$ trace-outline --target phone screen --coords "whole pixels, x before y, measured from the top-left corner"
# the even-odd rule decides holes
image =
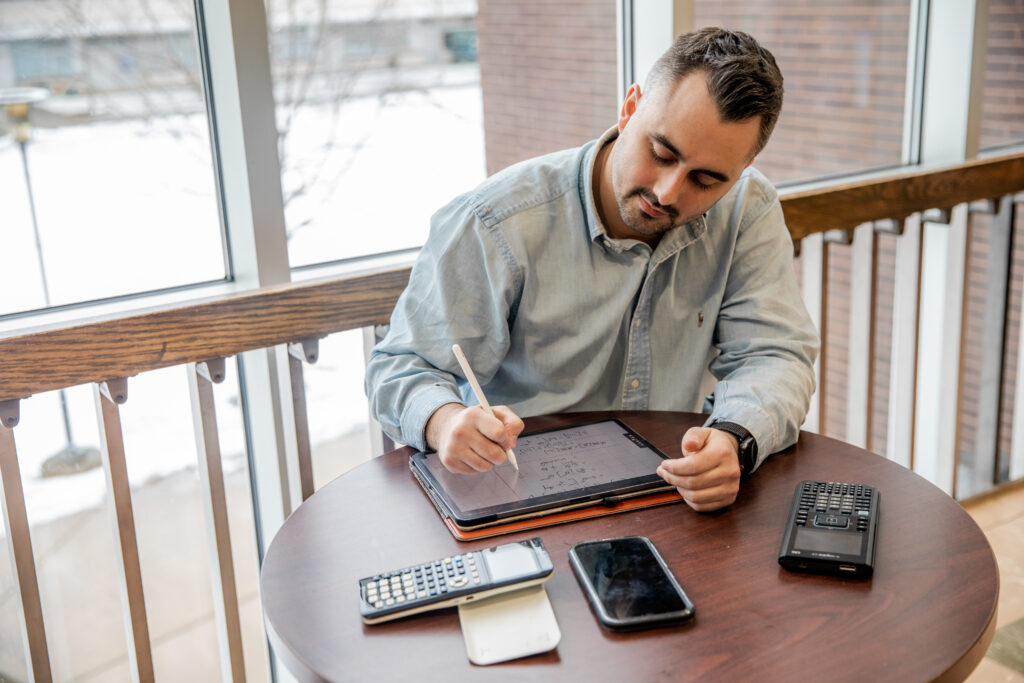
[[[676,621],[688,618],[693,615],[693,605],[660,559],[649,540],[643,537],[626,537],[578,544],[573,549],[573,564],[600,616],[607,625],[614,627],[638,626],[661,621]]]

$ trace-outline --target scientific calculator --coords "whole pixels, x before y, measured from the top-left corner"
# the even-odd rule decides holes
[[[365,623],[375,624],[430,610],[444,608],[542,583],[552,576],[553,566],[540,537],[527,540],[495,546],[482,550],[453,555],[399,569],[379,573],[359,580],[361,616]]]
[[[787,520],[779,557],[779,564],[789,570],[863,577],[873,574],[880,494],[876,488],[864,484],[820,481],[803,481],[797,485]]]

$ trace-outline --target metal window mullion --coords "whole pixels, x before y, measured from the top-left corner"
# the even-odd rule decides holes
[[[122,603],[128,649],[130,675],[133,681],[154,681],[153,661],[146,612],[140,561],[119,411],[117,404],[96,384],[93,389],[101,431],[101,451],[115,536]]]
[[[925,223],[923,234],[921,313],[918,354],[919,367],[917,393],[914,470],[952,496],[954,492],[958,426],[960,419],[958,408],[960,388],[960,370],[963,311],[966,271],[966,246],[969,208],[963,203],[953,209],[949,226]]]
[[[851,271],[851,303],[850,310],[846,426],[846,441],[863,448],[870,448],[874,343],[874,308],[876,281],[876,242],[873,223],[864,223],[856,229],[853,243]]]
[[[978,403],[978,420],[973,471],[970,477],[970,490],[964,493],[982,492],[999,481],[999,434],[1005,354],[1005,334],[1010,282],[1010,265],[1012,258],[1012,230],[1015,211],[1012,195],[1001,198],[997,213],[992,217],[988,235],[988,261],[986,271],[985,307],[981,355],[980,392]]]
[[[922,243],[921,233],[922,225],[920,214],[914,214],[905,220],[903,233],[897,238],[896,247],[892,334],[886,453],[888,458],[908,468],[913,468],[915,410],[918,360],[917,355],[920,302]]]
[[[28,680],[48,682],[52,679],[41,601],[24,495],[13,430],[0,424],[0,504],[3,510],[4,525],[8,540],[13,577],[16,583],[14,594],[19,614]]]
[[[929,0],[911,0],[910,7],[907,64],[903,133],[902,160],[905,165],[915,165],[921,162],[921,135],[924,92],[929,7]]]
[[[922,257],[917,385],[915,403],[914,469],[951,495],[955,493],[957,449],[956,438],[960,418],[956,410],[960,395],[959,368],[962,330],[964,282],[966,267],[967,205],[955,207],[949,227],[926,222],[922,229]],[[928,0],[927,39],[921,119],[920,163],[956,163],[976,157],[979,145],[988,16],[988,0]]]
[[[825,337],[827,320],[826,309],[828,288],[827,283],[827,249],[823,239],[823,234],[819,233],[802,238],[800,245],[801,282],[803,298],[807,309],[821,339],[820,351],[814,367],[816,383],[816,391],[812,396],[810,406],[803,427],[810,431],[821,432],[824,422],[825,409],[824,372],[826,352]]]
[[[282,188],[265,7],[263,3],[234,0],[207,3],[199,0],[197,13],[208,63],[207,87],[224,214],[226,240],[235,279],[241,289],[289,282],[290,278]],[[288,365],[279,363],[275,348],[249,351],[238,356],[243,409],[246,430],[259,558],[263,557],[267,544],[297,503],[289,494],[286,411],[278,387],[288,383]]]
[[[1018,330],[1017,355],[1017,364],[1015,378],[1011,444],[1008,463],[1006,464],[1009,480],[1013,481],[1024,478],[1024,325]],[[1018,319],[1024,321],[1024,298],[1022,298],[1020,312]],[[1011,216],[1015,211],[1015,206],[1011,204],[1012,211]],[[1016,200],[1011,197],[1011,202]]]
[[[245,681],[245,673],[238,600],[230,535],[227,504],[213,392],[212,382],[198,373],[197,364],[191,363],[187,368],[198,457],[198,470],[203,498],[203,509],[207,535],[215,619],[221,656],[221,670],[224,681]]]
[[[633,82],[642,84],[652,64],[672,43],[676,36],[694,29],[695,25],[695,0],[644,0],[640,2],[623,2],[618,10],[621,27],[619,31],[620,43],[619,58],[620,62],[619,75],[621,79],[622,95]]]

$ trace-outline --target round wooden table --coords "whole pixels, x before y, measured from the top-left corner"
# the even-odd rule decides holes
[[[265,622],[274,651],[300,680],[364,681],[558,680],[570,681],[793,680],[921,681],[965,679],[985,654],[995,629],[999,577],[995,557],[982,531],[955,501],[918,475],[875,454],[826,437],[803,432],[797,445],[772,457],[742,485],[737,501],[725,510],[703,515],[680,503],[467,543],[455,541],[407,468],[409,449],[398,449],[364,464],[324,486],[296,510],[275,536],[263,562],[261,584]],[[357,581],[377,572],[536,535],[542,537],[556,569],[546,588],[563,636],[556,651],[486,668],[468,662],[455,608],[369,627],[360,621]],[[620,634],[601,629],[568,564],[567,549],[578,541],[637,534],[652,539],[696,606],[696,620],[684,626]],[[861,482],[877,487],[881,495],[875,571],[872,579],[860,580],[791,573],[776,563],[785,520],[796,483],[805,479]],[[703,423],[704,415],[667,412],[607,412],[527,418],[527,430],[616,416],[668,454],[676,454],[685,429]]]

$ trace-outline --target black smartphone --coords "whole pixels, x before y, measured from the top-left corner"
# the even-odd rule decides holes
[[[639,535],[583,542],[573,545],[569,551],[570,563],[600,622],[611,630],[632,630],[679,623],[692,619],[695,614],[694,606],[650,540]]]

